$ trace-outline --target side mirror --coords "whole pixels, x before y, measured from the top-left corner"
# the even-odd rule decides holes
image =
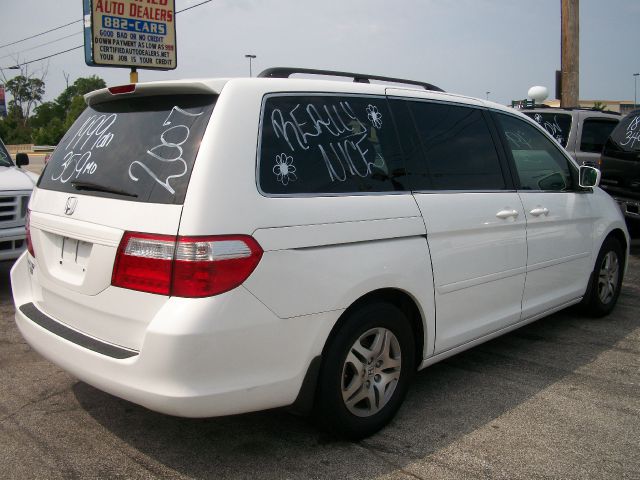
[[[29,159],[27,154],[22,152],[16,154],[16,164],[19,168],[25,165],[29,165]]]
[[[579,186],[582,188],[589,188],[598,186],[600,182],[601,177],[601,173],[599,169],[587,165],[583,165],[579,167]]]

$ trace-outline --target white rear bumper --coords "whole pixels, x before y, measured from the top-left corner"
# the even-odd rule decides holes
[[[49,325],[44,327],[29,318],[20,308],[33,302],[26,254],[18,260],[11,273],[16,309],[16,323],[27,342],[43,356],[80,379],[104,391],[159,412],[186,417],[206,417],[239,413],[290,405],[295,401],[311,360],[321,352],[329,332],[341,312],[333,312],[281,320],[242,287],[217,297],[198,299],[171,298],[150,323],[139,351],[130,351],[129,358],[116,358],[100,348],[100,342],[79,332],[66,338]],[[77,335],[96,341],[98,346],[81,346]],[[64,325],[60,320],[48,318],[53,322]],[[33,307],[26,312],[35,317]],[[38,314],[48,316],[38,310]]]

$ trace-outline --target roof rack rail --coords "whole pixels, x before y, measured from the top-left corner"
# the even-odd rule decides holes
[[[357,83],[370,83],[370,80],[375,80],[396,83],[419,86],[432,91],[445,92],[442,89],[429,83],[411,80],[389,77],[356,73],[304,68],[280,67],[269,68],[261,72],[257,77],[266,78],[288,78],[293,74],[306,74],[330,76],[345,77],[353,78],[353,81]]]

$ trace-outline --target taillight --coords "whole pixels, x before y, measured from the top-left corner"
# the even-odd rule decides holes
[[[179,237],[177,243],[173,276],[172,294],[176,296],[189,297],[202,297],[220,294],[233,289],[242,284],[254,270],[261,258],[263,251],[257,242],[250,236],[238,235],[236,236],[189,237]]]
[[[25,218],[25,227],[26,237],[27,249],[29,253],[33,257],[35,258],[35,253],[33,247],[30,231],[30,210],[27,209],[27,212]]]
[[[200,237],[177,237],[126,232],[119,247],[112,277],[112,285],[120,287],[160,294],[184,297],[203,297],[217,295],[235,288],[244,282],[253,271],[259,262],[263,252],[260,246],[252,237],[244,235]]]
[[[119,246],[112,275],[112,285],[124,288],[165,295],[170,295],[172,265],[175,247],[175,236],[154,235],[130,232],[125,232]]]

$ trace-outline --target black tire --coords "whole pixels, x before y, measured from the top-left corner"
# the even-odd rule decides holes
[[[394,416],[402,403],[415,370],[415,344],[411,326],[405,315],[395,306],[385,303],[367,304],[350,314],[326,348],[320,373],[316,406],[316,419],[321,425],[341,436],[351,439],[360,439],[375,433],[387,424]],[[358,400],[363,394],[367,397]],[[381,345],[380,350],[375,345]]]
[[[598,255],[592,275],[590,284],[582,304],[584,312],[595,317],[600,317],[608,315],[614,308],[620,293],[622,285],[625,259],[622,247],[617,239],[609,237],[604,242]]]

